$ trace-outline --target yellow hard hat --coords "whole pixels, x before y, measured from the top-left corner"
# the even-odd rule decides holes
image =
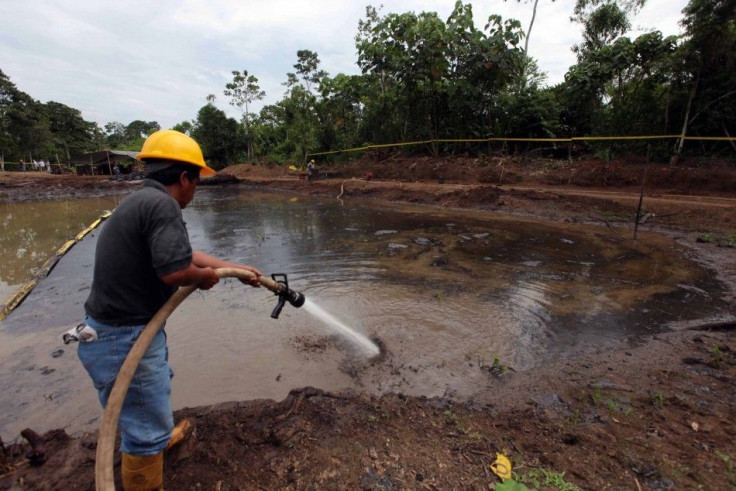
[[[172,160],[194,165],[201,168],[200,176],[210,176],[216,174],[216,171],[207,166],[204,160],[200,146],[194,139],[180,132],[173,130],[161,130],[150,135],[144,143],[140,153],[135,156],[139,160],[146,161],[146,159],[157,159]]]

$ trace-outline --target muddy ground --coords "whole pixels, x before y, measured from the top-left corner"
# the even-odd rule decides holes
[[[736,485],[736,345],[732,321],[716,326],[695,326],[654,336],[635,347],[586,355],[523,372],[475,363],[489,378],[496,402],[486,407],[470,401],[415,398],[393,393],[376,399],[359,394],[332,394],[305,387],[282,401],[246,401],[180,410],[175,416],[197,420],[196,438],[166,457],[166,487],[173,489],[491,489],[499,481],[488,468],[498,451],[510,457],[517,478],[533,488],[586,489],[734,489]],[[591,222],[632,232],[645,164],[632,161],[604,163],[587,160],[411,159],[376,153],[348,166],[320,166],[320,179],[308,181],[282,167],[238,165],[221,171],[214,180],[223,185],[256,186],[343,200],[372,199],[410,202],[450,208],[476,208],[570,222]],[[734,304],[736,282],[736,166],[726,164],[703,167],[692,161],[673,169],[661,164],[648,166],[641,227],[667,232],[714,270],[730,289],[725,298]],[[0,489],[93,489],[96,433],[72,439],[59,429],[45,435],[46,464],[33,468],[26,459],[27,445],[6,443],[0,453]],[[0,197],[8,200],[47,199],[129,192],[132,184],[104,178],[1,173]]]

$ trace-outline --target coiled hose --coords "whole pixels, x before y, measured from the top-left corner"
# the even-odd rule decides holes
[[[96,454],[95,474],[97,490],[115,491],[113,461],[115,437],[122,405],[135,372],[142,358],[155,336],[175,309],[198,287],[186,286],[178,289],[147,324],[123,363],[107,402],[99,432]],[[220,278],[233,277],[240,279],[251,280],[257,276],[253,273],[244,269],[234,268],[219,268],[214,271]],[[268,277],[258,276],[261,285],[277,294],[284,288],[282,284]]]

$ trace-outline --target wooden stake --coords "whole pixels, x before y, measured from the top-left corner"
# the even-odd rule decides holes
[[[644,170],[642,178],[638,208],[636,213],[634,234],[633,237],[633,246],[635,249],[636,244],[638,228],[641,216],[641,212],[643,203],[643,198],[646,180],[648,172],[648,164]]]

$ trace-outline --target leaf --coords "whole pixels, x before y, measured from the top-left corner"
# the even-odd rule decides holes
[[[495,484],[495,491],[529,491],[529,488],[523,484],[516,481],[512,479],[508,479],[503,482]]]

